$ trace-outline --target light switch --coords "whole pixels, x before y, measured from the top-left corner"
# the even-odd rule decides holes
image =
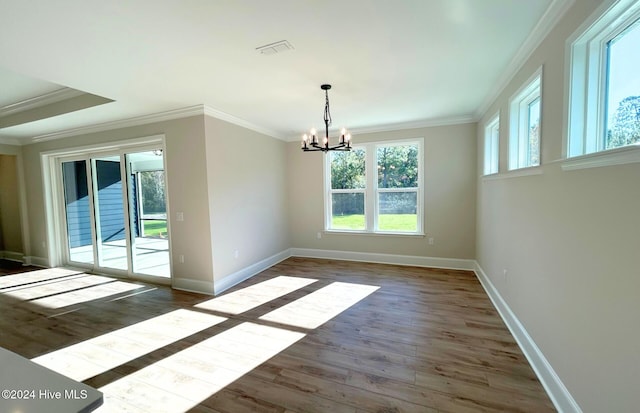
[[[184,213],[182,212],[177,212],[176,217],[177,221],[184,221]]]

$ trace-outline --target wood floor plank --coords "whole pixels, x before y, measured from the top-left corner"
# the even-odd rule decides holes
[[[118,360],[96,360],[97,355],[78,350],[77,358],[94,357],[96,372],[84,382],[97,388],[116,389],[123,394],[108,394],[112,410],[121,407],[141,411],[154,404],[148,397],[166,401],[162,408],[171,412],[216,413],[271,412],[276,413],[340,412],[351,413],[432,412],[549,412],[555,409],[473,272],[293,257],[228,290],[251,305],[215,307],[197,304],[209,302],[213,297],[174,290],[161,286],[134,282],[136,294],[117,292],[104,296],[90,292],[93,286],[78,287],[74,293],[87,292],[88,299],[58,308],[45,308],[24,297],[37,297],[39,284],[47,281],[47,271],[19,280],[20,271],[42,270],[11,265],[4,269],[0,259],[0,276],[19,277],[7,279],[6,285],[19,286],[20,294],[6,294],[14,287],[0,289],[0,345],[29,358],[44,356],[55,361],[56,350],[81,348],[84,343],[100,343],[119,354]],[[283,291],[269,298],[251,296],[251,291],[260,291],[259,284],[268,280],[277,291],[277,277],[307,278],[312,281],[296,280],[301,288]],[[321,290],[346,286],[346,291],[374,287],[373,291],[354,299],[339,312],[340,296],[321,295]],[[57,304],[56,295],[66,292],[61,271],[51,271],[52,286],[43,288]],[[314,319],[323,321],[316,327],[300,326],[301,314],[276,311],[291,303]],[[173,318],[165,323],[158,321],[185,309],[188,318]],[[77,357],[74,353],[59,365],[69,366]],[[154,336],[165,341],[160,347],[153,345]],[[217,321],[197,327],[204,319]],[[186,391],[185,383],[199,383]],[[232,308],[240,309],[239,313],[225,312]]]

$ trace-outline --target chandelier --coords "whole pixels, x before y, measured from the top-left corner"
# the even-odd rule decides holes
[[[331,151],[351,151],[351,136],[343,127],[337,145],[333,146],[329,146],[329,126],[332,122],[329,105],[328,90],[332,88],[330,84],[321,84],[321,89],[325,91],[325,96],[326,100],[324,112],[325,134],[322,144],[319,143],[315,128],[311,129],[310,134],[304,134],[302,139],[301,148],[304,152],[311,151],[320,151],[324,152]]]

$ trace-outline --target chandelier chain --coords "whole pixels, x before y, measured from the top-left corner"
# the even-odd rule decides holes
[[[330,112],[330,107],[328,95],[328,90],[325,90],[326,103],[325,105],[324,116],[324,120],[327,125],[331,125],[332,124],[332,120]]]

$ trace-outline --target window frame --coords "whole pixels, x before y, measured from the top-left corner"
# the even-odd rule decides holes
[[[511,98],[509,101],[509,155],[508,170],[514,170],[540,166],[542,159],[541,152],[543,112],[543,95],[542,97],[543,69],[541,65],[533,74]],[[540,104],[539,113],[539,125],[538,148],[539,158],[537,163],[530,163],[528,154],[530,150],[529,137],[529,105],[539,99]]]
[[[353,149],[363,149],[365,153],[365,189],[341,189],[337,190],[331,188],[331,158],[330,153],[325,153],[323,165],[324,187],[324,231],[332,233],[347,233],[404,236],[424,236],[424,137],[404,139],[367,142],[352,145]],[[377,159],[377,148],[388,146],[404,146],[407,145],[418,145],[418,188],[378,188]],[[378,225],[379,205],[379,194],[393,192],[416,192],[417,196],[416,205],[417,222],[416,231],[394,231],[380,230]],[[331,228],[332,218],[332,193],[355,193],[364,192],[365,227],[363,230],[337,229]]]
[[[483,173],[484,176],[491,175],[499,173],[499,164],[500,130],[500,112],[498,112],[486,123],[484,135],[484,150]]]
[[[614,154],[622,148],[634,147],[634,145],[629,145],[606,149],[606,138],[608,94],[608,64],[609,60],[608,43],[619,35],[632,24],[640,19],[640,2],[636,0],[607,1],[567,40],[566,57],[568,96],[566,104],[565,129],[566,136],[563,140],[563,154],[566,159],[595,154]]]

